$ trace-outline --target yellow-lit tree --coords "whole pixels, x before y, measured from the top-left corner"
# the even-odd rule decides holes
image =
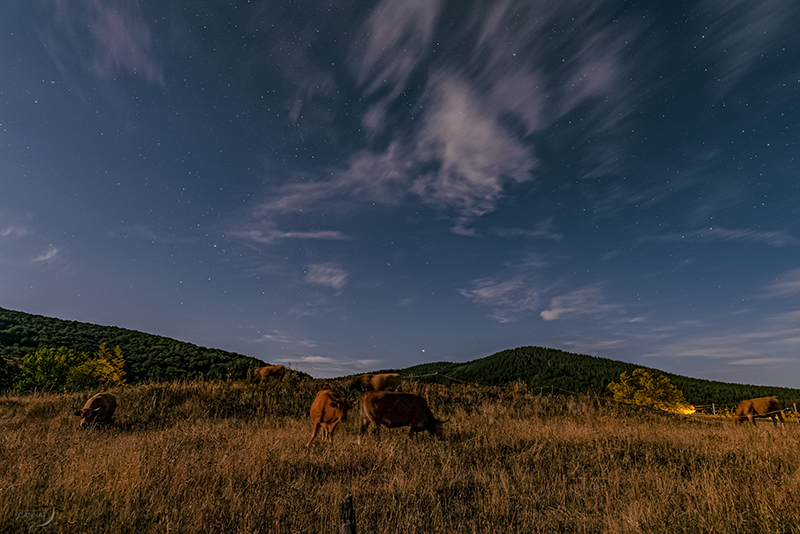
[[[648,406],[675,413],[686,413],[692,408],[685,399],[682,392],[672,384],[667,376],[655,369],[636,368],[632,373],[622,372],[619,383],[613,382],[608,385],[608,389],[613,393],[614,400],[625,403]]]
[[[79,366],[74,369],[71,389],[85,389],[97,386],[107,387],[125,384],[124,369],[125,361],[119,345],[112,351],[106,347],[106,343],[102,343],[99,347],[97,352]]]

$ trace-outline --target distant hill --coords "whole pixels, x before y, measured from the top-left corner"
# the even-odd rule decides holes
[[[110,347],[120,346],[126,361],[126,378],[129,384],[146,380],[175,380],[202,376],[208,378],[244,378],[249,366],[263,364],[260,360],[237,353],[202,347],[168,338],[126,329],[52,318],[0,308],[0,390],[10,386],[10,373],[14,363],[19,363],[24,355],[42,348],[66,347],[85,352],[94,352],[103,341]],[[630,372],[639,366],[619,361],[539,347],[528,346],[505,350],[489,356],[463,363],[441,362],[423,364],[403,369],[394,369],[406,378],[443,383],[455,380],[488,385],[501,385],[519,380],[535,391],[569,394],[590,392],[606,395],[609,382],[618,381],[622,372]],[[691,404],[730,406],[748,398],[777,395],[787,407],[800,400],[800,389],[736,384],[697,379],[666,373]]]
[[[530,389],[563,394],[590,392],[607,395],[607,384],[619,380],[621,372],[630,372],[640,366],[619,361],[561,351],[554,349],[527,346],[502,351],[490,356],[463,363],[444,362],[423,364],[399,370],[403,377],[417,377],[421,380],[447,383],[453,379],[485,385],[500,385],[521,379]],[[777,395],[785,405],[790,407],[793,402],[800,402],[800,389],[736,384],[691,378],[673,374],[665,373],[691,404],[698,405],[716,404],[721,406],[736,405],[739,401],[750,398]]]
[[[9,374],[14,363],[19,363],[24,355],[42,348],[66,347],[89,353],[95,352],[100,344],[105,342],[109,348],[119,346],[126,361],[126,380],[131,383],[147,380],[175,380],[203,376],[209,378],[244,378],[248,367],[255,364],[262,365],[260,360],[237,353],[203,347],[160,336],[122,328],[58,319],[0,308],[0,390],[8,386]]]

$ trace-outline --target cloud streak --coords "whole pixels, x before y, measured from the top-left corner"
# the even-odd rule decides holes
[[[317,285],[328,286],[337,289],[341,289],[347,283],[348,273],[335,263],[325,263],[323,264],[315,264],[309,265],[307,274],[305,279],[307,283]]]
[[[539,308],[541,297],[540,291],[535,287],[529,284],[522,276],[502,281],[489,278],[476,280],[471,289],[460,289],[459,293],[470,300],[475,304],[494,308],[492,317],[500,323],[506,323],[514,321],[525,315]]]
[[[51,7],[54,24],[44,39],[53,45],[48,47],[55,62],[64,73],[68,65],[77,60],[83,62],[83,66],[100,78],[111,79],[122,72],[141,77],[154,85],[165,85],[165,76],[154,50],[154,38],[138,0],[56,0]]]
[[[800,294],[800,269],[794,269],[778,277],[775,282],[765,286],[769,296],[777,297],[784,296],[788,296]]]
[[[730,229],[722,227],[715,227],[706,229],[680,233],[665,234],[646,239],[651,240],[684,242],[693,243],[712,242],[717,241],[726,242],[739,241],[749,243],[758,243],[767,244],[778,248],[788,246],[795,246],[800,244],[800,240],[782,231],[761,231],[750,229]]]
[[[695,46],[714,65],[721,94],[726,94],[739,82],[758,68],[772,51],[781,48],[793,48],[800,44],[800,40],[794,22],[800,14],[800,4],[791,0],[775,0],[771,2],[751,2],[747,0],[706,0],[700,4],[700,10],[708,24],[697,30]]]
[[[599,286],[595,285],[582,288],[569,293],[552,298],[550,304],[550,309],[542,311],[540,315],[546,321],[552,321],[566,318],[570,318],[579,315],[600,315],[620,310],[620,306],[605,303],[603,293]]]

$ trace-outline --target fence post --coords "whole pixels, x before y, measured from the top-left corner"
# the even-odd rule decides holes
[[[353,506],[353,498],[351,493],[348,493],[345,498],[341,501],[339,510],[340,522],[339,534],[356,534],[356,523],[355,512]]]
[[[713,402],[712,405],[712,412],[714,419],[716,416],[715,406]]]
[[[800,417],[798,417],[797,403],[793,403],[795,417],[797,422],[800,423]]]

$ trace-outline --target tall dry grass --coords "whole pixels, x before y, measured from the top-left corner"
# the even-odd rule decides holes
[[[425,435],[410,439],[404,429],[384,430],[379,438],[369,436],[357,447],[357,410],[337,429],[333,443],[317,442],[305,449],[312,428],[307,413],[316,390],[341,384],[317,381],[246,386],[235,382],[198,382],[127,386],[116,391],[119,401],[116,427],[80,431],[71,410],[89,395],[52,395],[0,398],[0,532],[26,532],[45,519],[55,504],[56,517],[42,532],[133,533],[166,532],[195,533],[337,533],[338,503],[348,493],[353,493],[359,533],[573,532],[578,533],[692,532],[761,533],[797,532],[800,524],[800,424],[776,430],[769,424],[735,426],[728,421],[684,418],[611,403],[594,397],[535,396],[518,384],[499,389],[470,386],[409,386],[427,397],[435,414],[448,419],[440,439]]]

